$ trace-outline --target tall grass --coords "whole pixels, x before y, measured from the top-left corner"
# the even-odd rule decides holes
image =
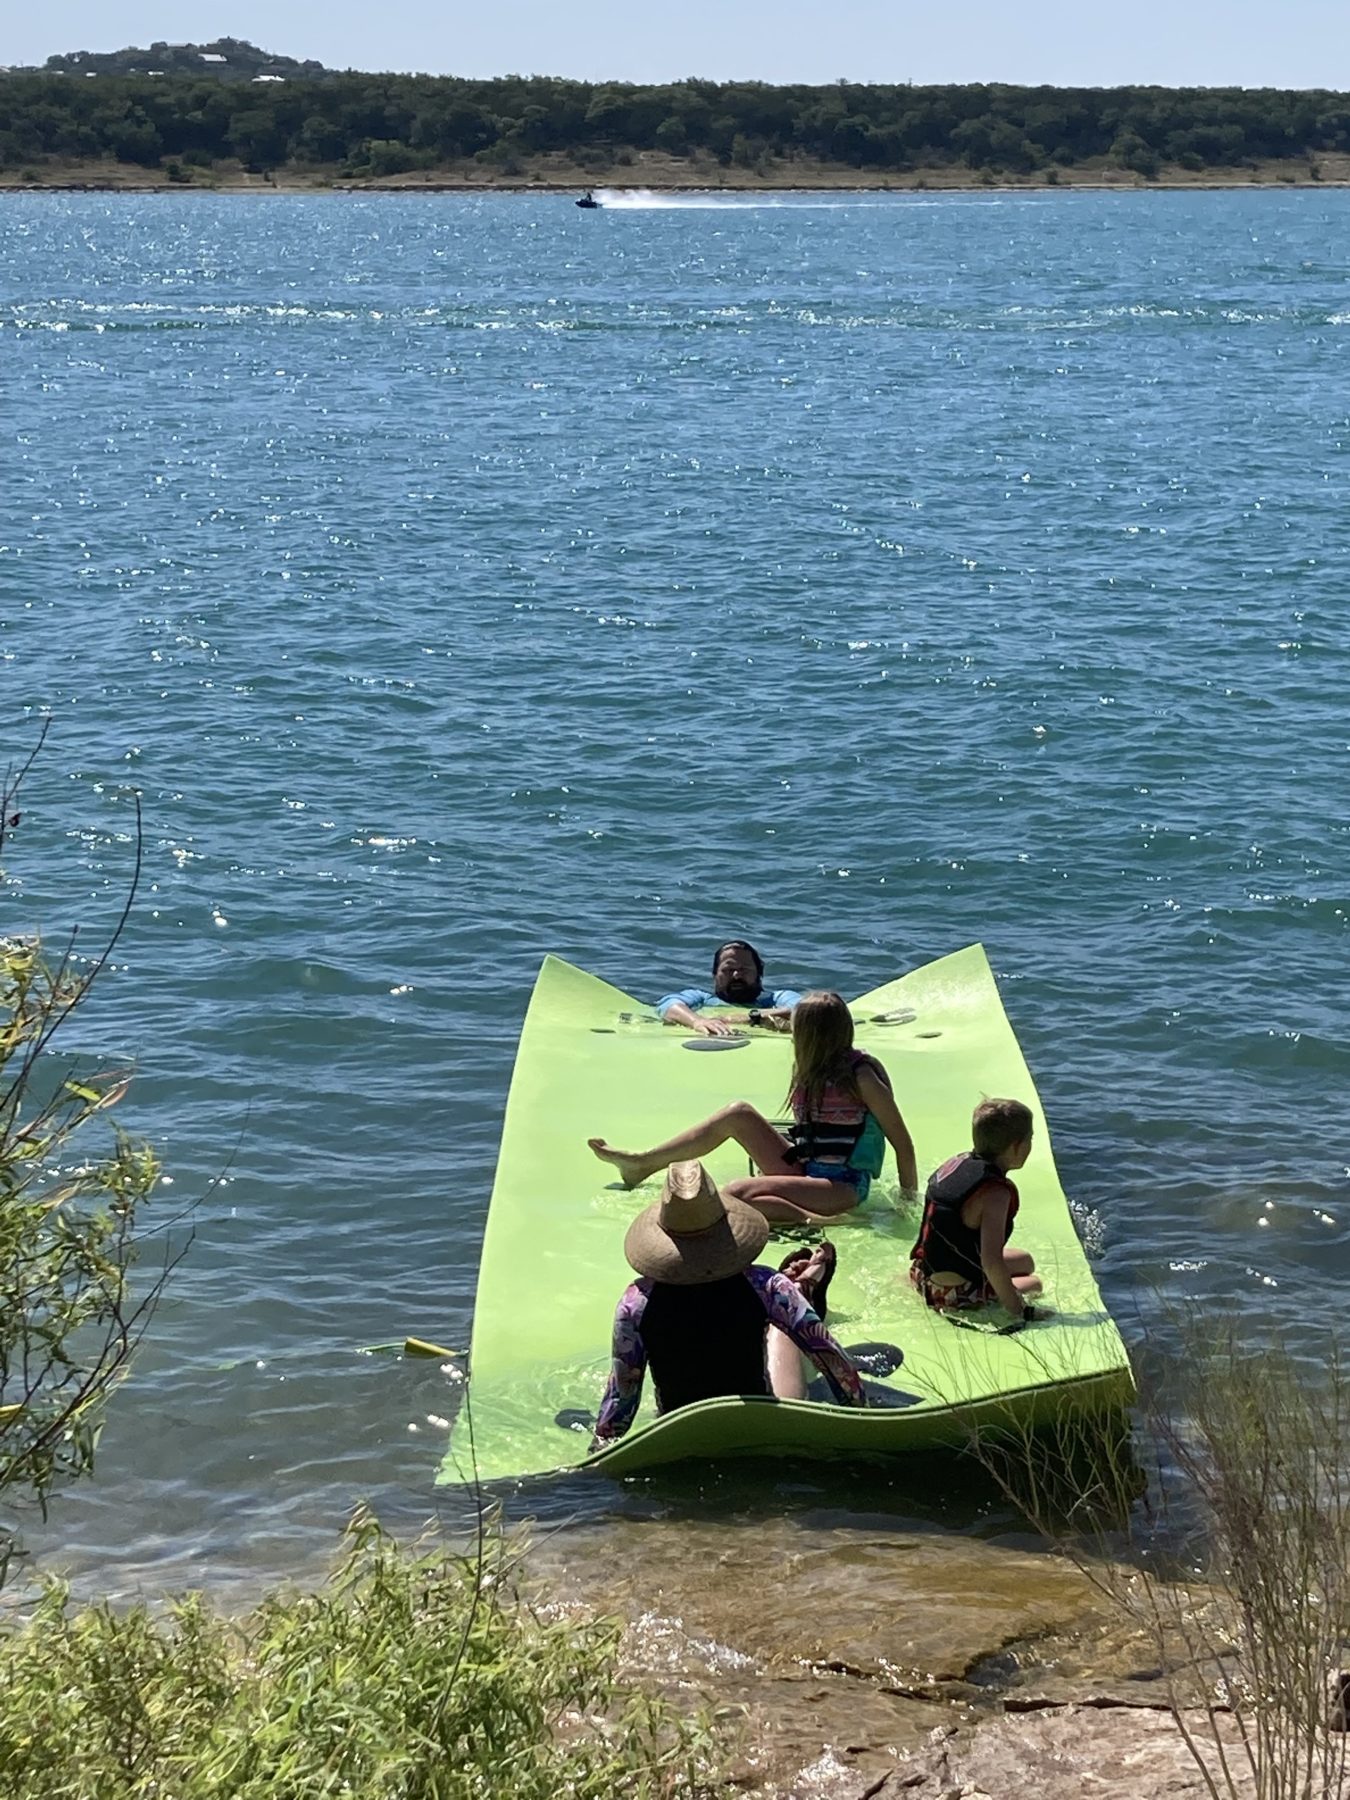
[[[1032,1436],[1009,1421],[972,1431],[972,1450],[1039,1532],[1071,1557],[1154,1643],[1173,1714],[1213,1800],[1329,1800],[1347,1790],[1347,1740],[1333,1696],[1350,1642],[1350,1393],[1344,1361],[1334,1341],[1320,1347],[1315,1378],[1281,1343],[1199,1315],[1168,1321],[1168,1344],[1144,1347],[1155,1374],[1142,1388],[1133,1428],[1119,1415],[1065,1415],[1060,1431]]]
[[[619,1628],[611,1624],[541,1617],[516,1598],[505,1542],[490,1530],[474,1556],[398,1546],[367,1516],[352,1525],[341,1566],[322,1592],[270,1597],[241,1624],[224,1619],[199,1595],[180,1601],[164,1616],[102,1606],[73,1611],[66,1590],[51,1585],[28,1622],[0,1637],[0,1791],[19,1800],[332,1800],[477,1800],[485,1795],[540,1800],[711,1795],[722,1792],[706,1725],[623,1683],[619,1668]]]

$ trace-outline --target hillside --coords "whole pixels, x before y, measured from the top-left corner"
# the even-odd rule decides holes
[[[43,72],[56,74],[138,76],[204,76],[226,81],[252,80],[264,75],[284,79],[309,78],[326,74],[323,63],[311,60],[301,61],[262,50],[247,41],[225,37],[206,43],[170,44],[159,40],[146,48],[130,47],[111,52],[77,51],[47,58]]]
[[[1070,170],[1142,181],[1253,178],[1273,168],[1280,180],[1323,180],[1350,152],[1350,97],[1325,90],[1098,88],[834,83],[820,86],[690,80],[658,86],[514,76],[492,79],[333,71],[224,37],[211,43],[53,57],[45,69],[0,73],[0,180],[12,170],[31,186],[55,166],[91,168],[127,164],[172,181],[211,179],[218,169],[367,181],[474,168],[490,181],[602,179],[652,160],[682,165],[694,186],[720,179],[791,186],[812,168],[832,179],[879,184],[949,175],[959,181],[1028,180],[1058,184]]]

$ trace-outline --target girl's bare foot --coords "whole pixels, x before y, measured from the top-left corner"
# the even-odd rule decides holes
[[[632,1188],[638,1185],[654,1172],[654,1167],[640,1156],[611,1148],[603,1138],[588,1138],[588,1145],[596,1156],[616,1168],[625,1187]]]

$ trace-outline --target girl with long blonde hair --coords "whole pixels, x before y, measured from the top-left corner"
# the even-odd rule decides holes
[[[647,1152],[621,1152],[599,1137],[588,1140],[593,1153],[616,1168],[626,1186],[633,1187],[676,1161],[701,1158],[731,1140],[741,1145],[760,1173],[726,1183],[722,1191],[727,1197],[746,1201],[774,1222],[815,1223],[850,1212],[866,1200],[872,1180],[880,1175],[887,1143],[894,1150],[901,1187],[910,1192],[918,1186],[914,1148],[882,1064],[853,1045],[853,1020],[846,1003],[836,992],[816,991],[803,996],[792,1012],[793,1066],[788,1102],[794,1120],[785,1134],[747,1101],[737,1101]]]

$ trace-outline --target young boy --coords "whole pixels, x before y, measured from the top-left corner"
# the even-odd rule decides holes
[[[1035,1316],[1027,1298],[1043,1289],[1030,1253],[1007,1248],[1020,1199],[1009,1172],[1023,1168],[1031,1152],[1033,1119],[1029,1108],[1015,1100],[989,1098],[974,1108],[971,1151],[946,1161],[929,1179],[919,1237],[911,1253],[911,1279],[930,1307],[939,1310],[976,1307],[998,1301],[1017,1320]]]

